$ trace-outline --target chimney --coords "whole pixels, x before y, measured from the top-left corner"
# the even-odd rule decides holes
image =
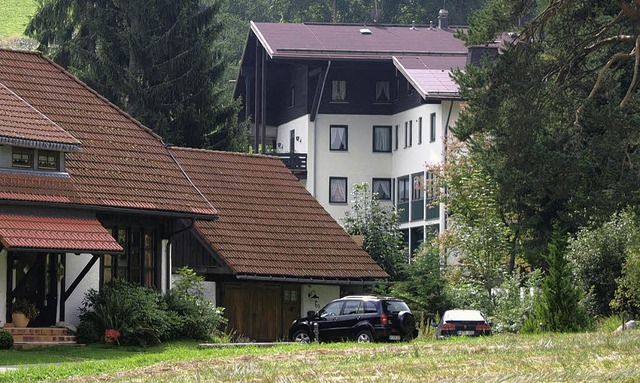
[[[443,9],[442,8],[439,12],[438,17],[438,25],[439,29],[447,29],[449,28],[448,15],[449,14],[447,10]]]

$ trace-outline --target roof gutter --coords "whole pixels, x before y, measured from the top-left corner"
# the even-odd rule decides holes
[[[389,285],[391,282],[384,280],[365,280],[361,278],[359,280],[347,279],[304,278],[272,276],[271,275],[265,276],[240,274],[235,277],[240,280],[250,280],[261,281],[291,283],[317,284],[346,285]]]

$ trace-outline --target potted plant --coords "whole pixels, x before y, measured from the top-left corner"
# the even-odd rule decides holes
[[[22,298],[18,298],[12,305],[12,318],[13,324],[17,327],[27,327],[30,320],[36,318],[40,312],[37,307],[34,303]]]

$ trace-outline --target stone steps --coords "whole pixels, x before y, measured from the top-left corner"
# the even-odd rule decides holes
[[[72,335],[69,335],[69,331],[65,328],[52,327],[48,328],[17,328],[8,323],[6,323],[3,329],[10,332],[14,338],[14,349],[21,349],[41,347],[60,346],[60,345],[69,346],[77,346],[76,337]]]

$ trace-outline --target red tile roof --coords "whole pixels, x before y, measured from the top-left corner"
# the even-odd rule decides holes
[[[122,248],[111,235],[95,218],[69,215],[64,216],[54,215],[29,215],[0,213],[0,242],[5,249],[12,251],[24,251],[28,250],[70,252],[89,252],[94,253],[107,252],[111,253],[122,252]]]
[[[55,200],[62,202],[65,197],[73,203],[111,208],[150,210],[157,214],[187,215],[213,218],[217,211],[190,182],[175,162],[159,137],[50,60],[36,53],[31,53],[0,50],[0,83],[37,113],[31,114],[34,124],[43,123],[36,116],[43,116],[78,140],[82,146],[82,152],[66,154],[66,168],[72,180],[64,186],[73,185],[73,191],[52,190],[48,188],[50,182],[59,182],[31,177],[24,177],[15,182],[32,182],[32,188],[20,187],[16,190],[4,187],[0,198],[30,201]],[[15,107],[15,99],[5,96],[0,98],[0,110]],[[30,121],[21,121],[23,125],[28,125]]]
[[[23,100],[0,82],[0,142],[5,142],[9,143],[23,140],[23,145],[36,146],[38,142],[47,143],[58,144],[67,151],[77,150],[80,142]]]
[[[343,229],[308,192],[279,159],[267,156],[177,148],[171,148],[173,153],[194,182],[210,200],[215,201],[220,216],[216,222],[196,221],[196,229],[210,246],[236,274],[282,276],[286,277],[347,279],[358,278],[384,278],[388,276],[365,251],[361,249]]]

